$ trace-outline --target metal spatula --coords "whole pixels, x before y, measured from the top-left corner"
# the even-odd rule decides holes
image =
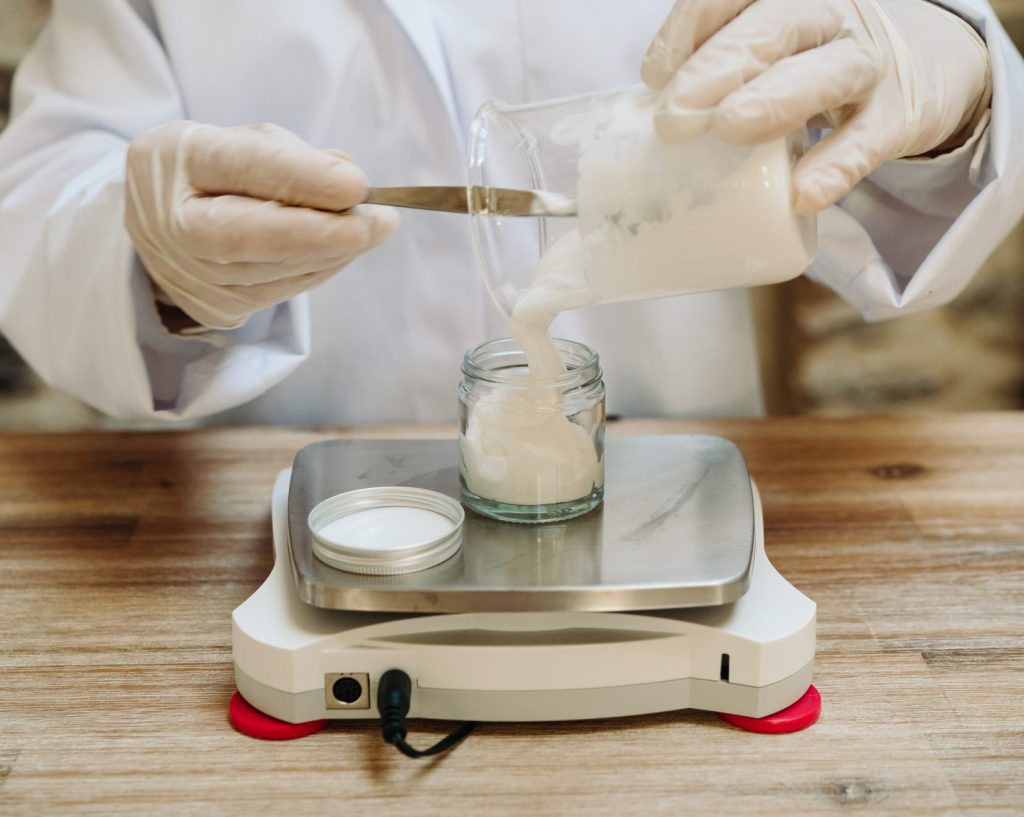
[[[469,189],[473,204],[472,211],[477,214],[516,217],[522,216],[545,217],[575,216],[577,212],[577,201],[568,197],[547,191],[475,186]],[[399,207],[442,211],[466,214],[470,212],[466,187],[452,186],[448,187],[408,187],[370,188],[364,203],[381,204]]]

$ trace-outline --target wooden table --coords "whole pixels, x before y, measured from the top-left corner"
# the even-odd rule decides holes
[[[1022,814],[1024,794],[1024,416],[992,414],[909,419],[634,422],[613,425],[611,434],[719,432],[740,444],[764,495],[768,554],[786,577],[818,602],[817,684],[825,701],[822,719],[808,731],[781,737],[746,734],[705,713],[686,712],[587,723],[482,725],[463,746],[433,762],[408,760],[381,742],[375,725],[339,725],[292,743],[264,743],[233,732],[225,718],[231,692],[230,611],[256,588],[271,567],[268,495],[275,475],[303,444],[352,431],[214,430],[201,432],[0,436],[0,814],[283,814],[410,815],[833,814]],[[362,429],[361,436],[446,436],[451,429]],[[448,726],[413,722],[413,734],[422,745]]]

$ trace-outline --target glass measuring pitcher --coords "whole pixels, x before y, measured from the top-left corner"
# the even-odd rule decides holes
[[[547,191],[577,201],[576,217],[514,218],[490,215],[470,205],[475,245],[491,296],[505,315],[532,321],[580,306],[780,282],[800,275],[813,259],[816,241],[815,217],[794,214],[791,199],[791,169],[806,145],[806,131],[757,146],[733,146],[709,135],[686,145],[666,145],[657,138],[652,124],[657,95],[645,88],[632,88],[520,106],[489,102],[478,110],[471,129],[468,184]]]

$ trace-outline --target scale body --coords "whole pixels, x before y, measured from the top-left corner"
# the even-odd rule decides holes
[[[604,507],[574,521],[536,526],[496,522],[467,512],[462,549],[445,563],[421,572],[395,576],[363,576],[333,569],[312,557],[306,516],[318,502],[339,492],[378,485],[410,485],[459,496],[456,444],[448,441],[331,441],[306,447],[277,479],[271,499],[275,563],[268,580],[233,613],[233,650],[237,690],[258,711],[285,722],[376,718],[377,679],[388,669],[402,669],[414,682],[409,717],[488,721],[549,721],[616,717],[693,708],[758,718],[786,709],[809,690],[815,649],[815,604],[787,582],[766,559],[760,500],[737,448],[721,438],[683,436],[613,440],[606,448],[607,480]],[[343,676],[357,680],[362,693],[350,701],[335,698],[334,683]]]

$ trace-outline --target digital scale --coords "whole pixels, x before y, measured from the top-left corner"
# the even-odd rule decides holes
[[[815,605],[774,570],[765,553],[761,504],[739,449],[729,441],[708,435],[610,439],[605,449],[606,480],[604,505],[584,516],[564,522],[533,525],[499,522],[466,510],[460,549],[440,565],[401,575],[364,575],[337,569],[315,558],[309,520],[313,508],[340,493],[380,486],[423,488],[459,499],[458,450],[454,441],[360,440],[319,442],[302,449],[273,487],[272,516],[275,564],[264,584],[233,612],[233,654],[239,699],[232,702],[232,721],[243,730],[262,737],[289,737],[312,731],[330,720],[377,719],[377,683],[386,670],[401,669],[412,681],[409,717],[480,721],[555,721],[615,717],[693,708],[718,712],[755,731],[790,731],[813,723],[820,700],[811,684],[815,649]],[[280,728],[249,729],[236,706]],[[772,720],[802,703],[801,714]]]

